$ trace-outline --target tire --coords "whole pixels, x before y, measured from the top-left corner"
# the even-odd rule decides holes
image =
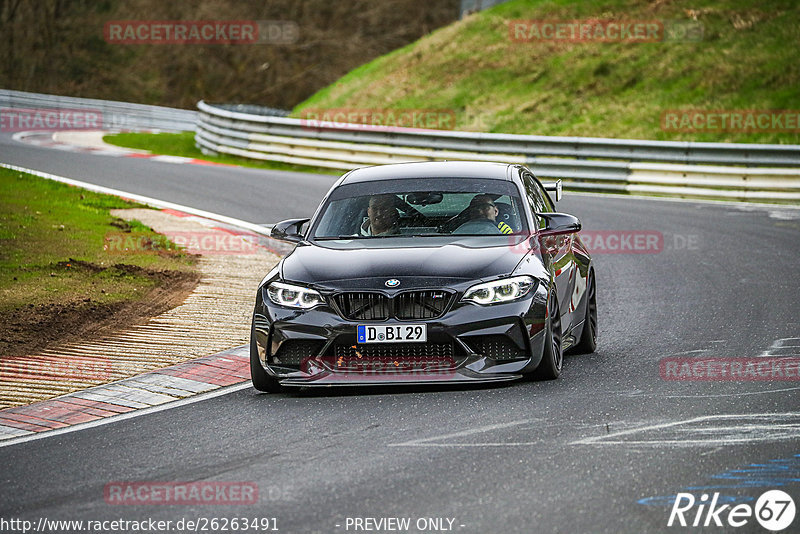
[[[561,347],[562,334],[560,312],[554,287],[551,292],[548,302],[548,325],[545,338],[545,343],[542,360],[539,365],[532,374],[531,377],[537,380],[552,380],[558,378],[561,372],[563,364],[563,351]]]
[[[278,380],[266,373],[259,360],[254,328],[255,327],[251,327],[250,350],[250,366],[251,378],[254,388],[259,391],[270,393],[276,393],[282,391],[283,389]]]
[[[596,288],[594,272],[595,271],[591,270],[588,279],[586,292],[587,296],[585,318],[580,339],[572,351],[576,354],[587,354],[592,353],[596,350],[597,342],[597,319]]]

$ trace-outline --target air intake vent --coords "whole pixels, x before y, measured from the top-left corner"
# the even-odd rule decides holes
[[[375,373],[428,371],[432,372],[451,371],[457,367],[453,355],[454,351],[452,343],[411,343],[407,344],[399,343],[393,344],[363,345],[336,345],[335,349],[332,367],[338,371]]]
[[[315,340],[292,340],[290,339],[282,343],[273,358],[274,363],[277,365],[299,368],[302,361],[309,358],[316,356],[322,348],[324,342]]]
[[[492,335],[488,336],[476,336],[465,339],[466,343],[477,353],[489,358],[496,360],[510,360],[526,358],[528,357],[527,351],[519,348],[513,340],[503,335]]]

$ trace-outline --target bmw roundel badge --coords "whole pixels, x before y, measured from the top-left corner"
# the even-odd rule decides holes
[[[385,282],[385,286],[392,288],[392,287],[396,287],[400,285],[400,281],[397,279],[390,279]]]

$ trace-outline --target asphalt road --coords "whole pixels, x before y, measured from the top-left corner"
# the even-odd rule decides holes
[[[0,449],[0,518],[87,520],[120,519],[275,518],[280,532],[355,532],[353,518],[411,518],[411,532],[437,530],[416,528],[418,518],[450,518],[454,532],[659,532],[685,529],[667,527],[670,509],[663,498],[680,492],[711,493],[752,505],[765,490],[782,489],[800,503],[800,381],[687,382],[662,379],[658,362],[669,356],[714,356],[725,358],[800,354],[800,338],[800,325],[800,285],[797,280],[800,251],[800,210],[735,206],[597,196],[570,196],[568,190],[558,209],[580,216],[587,231],[654,231],[663,234],[663,250],[644,254],[596,254],[600,339],[596,354],[566,357],[564,375],[558,381],[514,383],[498,387],[396,388],[313,391],[264,396],[250,388],[201,402],[119,422]],[[0,137],[0,160],[261,223],[310,214],[335,177],[239,169],[162,164],[134,159],[77,154],[20,145]],[[255,483],[259,490],[258,504],[119,506],[104,501],[104,487],[119,481],[226,481]],[[766,532],[752,517],[744,528],[710,527],[710,531]],[[800,531],[800,517],[787,531]],[[685,517],[694,521],[696,506]]]

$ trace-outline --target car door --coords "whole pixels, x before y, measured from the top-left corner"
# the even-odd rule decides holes
[[[553,267],[556,286],[556,290],[562,318],[562,328],[566,333],[572,323],[572,313],[576,310],[571,303],[575,287],[575,277],[577,276],[576,261],[572,251],[572,234],[546,238],[548,247],[543,245],[543,254],[549,258]],[[522,175],[528,201],[534,214],[543,213],[551,213],[555,211],[546,193],[539,182],[528,171],[523,171]],[[539,228],[543,228],[545,223],[543,218],[535,214]]]

